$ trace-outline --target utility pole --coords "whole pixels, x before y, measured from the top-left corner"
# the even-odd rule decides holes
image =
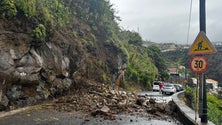
[[[208,122],[207,111],[207,101],[206,86],[206,79],[204,73],[202,79],[203,77],[203,86],[202,84],[203,90],[202,88],[203,92],[202,90],[203,95],[202,96],[203,102],[202,111],[201,122],[206,123]]]
[[[200,0],[200,31],[204,31],[202,32],[206,33],[206,17],[205,4],[205,0]]]
[[[199,109],[203,111],[199,111],[200,115],[199,113],[201,120],[201,122],[206,123],[208,122],[207,113],[207,103],[206,88],[206,82],[204,72],[203,74],[202,72],[200,79],[201,77],[199,90],[200,94],[199,98],[200,105]],[[200,33],[202,30],[205,34],[206,32],[206,17],[205,0],[200,0],[200,4],[199,2],[200,6]]]

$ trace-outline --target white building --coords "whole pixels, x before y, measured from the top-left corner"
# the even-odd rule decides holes
[[[206,84],[208,85],[212,85],[213,88],[211,89],[215,90],[218,89],[218,82],[212,79],[206,79]],[[197,84],[197,79],[195,78],[191,78],[193,82],[193,84],[197,85],[195,84]]]

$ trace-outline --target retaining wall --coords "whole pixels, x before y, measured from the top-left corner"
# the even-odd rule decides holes
[[[195,111],[191,109],[191,108],[186,105],[184,101],[180,100],[180,98],[184,97],[184,91],[183,91],[175,94],[174,94],[172,98],[173,98],[173,102],[176,104],[177,108],[177,110],[176,110],[179,117],[179,120],[185,125],[197,125],[195,124],[202,125],[215,125],[210,121],[207,122],[209,123],[201,123],[201,120],[197,114],[197,118],[195,121]]]

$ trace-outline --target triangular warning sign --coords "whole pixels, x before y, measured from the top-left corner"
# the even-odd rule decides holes
[[[208,54],[212,54],[216,53],[216,49],[215,48],[211,43],[204,32],[202,31],[200,32],[199,33],[191,47],[188,53],[190,55],[201,55]]]

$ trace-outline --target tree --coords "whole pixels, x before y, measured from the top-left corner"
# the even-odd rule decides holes
[[[147,49],[147,53],[149,56],[153,61],[153,62],[157,68],[159,72],[161,80],[162,79],[168,79],[169,77],[170,76],[166,74],[168,74],[167,71],[166,61],[165,61],[161,51],[160,50],[157,46],[153,45],[149,46]]]
[[[140,33],[134,32],[128,32],[129,41],[128,42],[129,44],[133,44],[138,46],[142,46],[142,39],[140,35],[138,34]]]

